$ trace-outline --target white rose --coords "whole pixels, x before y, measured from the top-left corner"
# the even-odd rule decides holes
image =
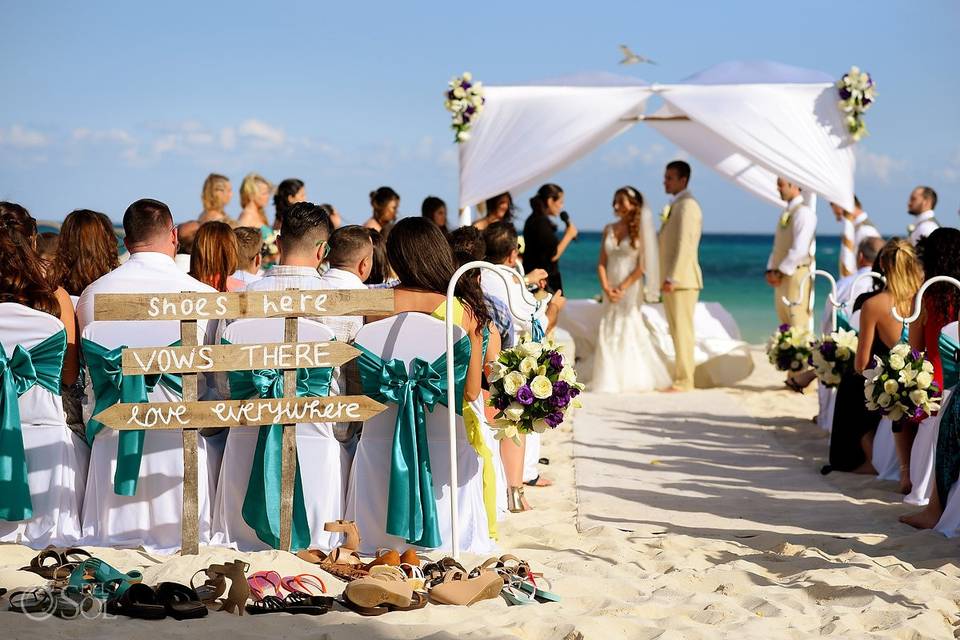
[[[898,371],[904,368],[906,364],[903,356],[896,353],[892,353],[889,359],[890,366],[893,370]]]
[[[909,393],[909,397],[914,406],[923,407],[928,400],[928,395],[926,391],[917,389]]]
[[[459,99],[463,99],[465,97],[466,93],[462,86],[456,86],[453,91],[455,97]]]
[[[881,393],[877,400],[877,404],[881,407],[885,408],[889,406],[892,402],[892,398],[889,394],[885,393]]]
[[[535,397],[539,399],[544,399],[549,398],[552,394],[552,383],[546,376],[538,375],[530,382],[530,387]]]
[[[517,346],[523,356],[528,356],[536,358],[539,358],[543,350],[542,346],[539,342],[529,341],[524,341]]]
[[[939,403],[934,401],[930,401],[927,406],[926,409],[928,413],[932,414],[940,411],[941,407]]]
[[[532,429],[537,433],[543,433],[550,428],[548,424],[545,420],[541,419],[533,420]]]
[[[512,371],[504,377],[503,382],[504,390],[511,396],[516,396],[517,390],[527,382],[526,377],[518,371]]]
[[[928,360],[924,360],[921,366],[922,371],[932,374],[934,371],[934,367],[932,363]]]
[[[895,422],[903,418],[906,412],[904,406],[898,403],[889,412],[888,416],[891,420]]]
[[[472,74],[469,72],[464,72],[462,76],[463,80],[469,83],[472,79]]]
[[[518,422],[522,419],[524,412],[524,406],[516,402],[512,402],[504,411],[504,417],[512,422]]]
[[[528,356],[522,359],[520,363],[519,368],[520,372],[528,376],[533,372],[537,371],[538,367],[538,363],[536,358]]]
[[[902,357],[906,357],[911,351],[911,346],[905,343],[898,343],[890,350],[891,354],[896,354]]]
[[[924,390],[929,388],[933,382],[933,373],[924,370],[917,374],[916,380],[918,388]]]
[[[488,382],[496,382],[502,379],[507,373],[509,369],[506,366],[499,362],[496,361],[490,364],[490,373],[488,377]]]
[[[858,349],[858,337],[855,332],[842,329],[831,335],[838,346],[838,347],[842,347],[854,352]]]
[[[884,382],[883,387],[884,392],[891,395],[895,394],[899,389],[899,385],[897,381],[892,379],[889,379]]]

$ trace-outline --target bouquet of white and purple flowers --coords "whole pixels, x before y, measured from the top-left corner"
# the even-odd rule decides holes
[[[854,360],[858,345],[858,337],[856,332],[841,329],[813,342],[811,355],[809,361],[821,383],[828,387],[834,387],[839,384],[843,376],[853,371]]]
[[[485,103],[484,91],[481,81],[474,82],[472,76],[469,72],[465,72],[462,76],[454,78],[449,82],[449,87],[445,94],[444,106],[452,115],[451,127],[456,133],[454,142],[461,143],[469,141],[471,124],[479,115],[482,111]]]
[[[519,443],[519,435],[533,432],[542,433],[563,423],[571,408],[581,406],[575,399],[585,387],[577,381],[575,370],[565,362],[563,354],[555,345],[526,340],[512,348],[502,350],[497,360],[490,365],[488,380],[490,384],[490,405],[497,409],[493,427],[496,431],[496,439],[510,438]]]
[[[862,116],[872,104],[876,96],[876,88],[870,75],[854,65],[836,84],[840,99],[838,106],[844,116],[844,123],[853,140],[858,141],[867,135],[867,129]]]
[[[768,341],[766,352],[769,360],[779,371],[799,371],[804,368],[811,355],[811,338],[810,333],[783,323]]]
[[[885,357],[874,356],[874,368],[863,371],[865,379],[864,393],[867,409],[874,411],[879,410],[896,424],[902,422],[920,422],[925,418],[940,410],[941,391],[934,379],[934,368],[932,363],[924,357],[924,353],[911,348],[908,344],[898,342]]]

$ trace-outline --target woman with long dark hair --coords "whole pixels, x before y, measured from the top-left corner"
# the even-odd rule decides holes
[[[495,222],[502,222],[512,223],[515,209],[511,194],[506,192],[485,200],[485,207],[486,215],[472,224],[482,231]]]
[[[577,228],[569,221],[561,238],[557,238],[557,225],[550,219],[560,215],[564,207],[564,192],[560,186],[549,183],[541,186],[534,197],[530,201],[532,212],[525,223],[524,230],[525,251],[523,258],[524,268],[529,271],[535,269],[543,269],[548,273],[547,288],[551,291],[558,291],[562,289],[562,279],[559,267],[559,260],[577,234]]]
[[[119,266],[119,259],[117,239],[110,220],[105,214],[85,209],[78,209],[67,215],[61,227],[56,254],[51,275],[54,283],[62,287],[72,296],[80,296],[85,288],[102,276]]]
[[[273,197],[275,209],[275,220],[273,226],[274,230],[280,230],[282,226],[283,215],[297,202],[305,202],[307,198],[305,184],[302,180],[295,178],[289,178],[280,182]]]
[[[377,230],[385,235],[389,234],[392,225],[396,219],[400,200],[400,195],[389,186],[382,186],[370,193],[372,216],[362,226]]]
[[[238,242],[232,229],[225,223],[214,222],[203,225],[197,233],[191,255],[191,266],[189,275],[199,281],[209,285],[222,292],[244,290],[244,283],[232,276],[238,265]]]

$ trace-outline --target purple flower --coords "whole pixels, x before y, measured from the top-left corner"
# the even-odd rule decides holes
[[[495,408],[499,410],[504,410],[510,403],[509,396],[504,393],[502,393],[494,397],[493,403]]]
[[[571,388],[569,384],[562,380],[553,383],[553,395],[568,396]]]
[[[525,384],[518,389],[517,392],[516,397],[519,403],[525,406],[531,405],[535,400],[533,393],[529,386]]]
[[[553,395],[548,401],[551,407],[558,409],[562,409],[566,407],[570,402],[570,395],[561,396]]]
[[[869,106],[872,102],[872,100],[868,98],[864,98],[862,102],[863,106],[865,107]]]
[[[558,371],[562,369],[563,365],[563,356],[557,351],[553,351],[549,357],[550,366],[554,369]]]
[[[782,324],[778,327],[780,332],[785,332],[789,330],[791,325],[787,324]]]
[[[554,428],[561,424],[564,418],[562,413],[558,412],[553,412],[545,416],[545,420],[550,427]]]
[[[453,100],[455,99],[455,95],[453,90],[451,90],[447,92],[448,99]]]
[[[581,393],[580,389],[579,389],[575,387],[571,387],[569,393],[570,397],[573,398],[577,397]]]
[[[472,83],[471,83],[467,81],[463,81],[461,84],[462,88],[466,91],[468,89],[472,86]]]
[[[468,116],[473,114],[475,111],[475,107],[471,105],[472,106],[468,106],[465,112]]]
[[[911,358],[915,360],[919,359],[921,357],[921,353],[916,349],[912,349],[911,352]]]
[[[850,91],[846,88],[840,88],[839,90],[839,94],[842,100],[848,100],[851,96],[852,95]]]

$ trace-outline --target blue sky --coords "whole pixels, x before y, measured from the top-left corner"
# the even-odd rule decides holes
[[[360,222],[369,215],[368,192],[384,183],[401,193],[401,215],[417,214],[423,197],[434,193],[456,207],[457,163],[441,95],[448,78],[467,69],[488,84],[518,83],[584,71],[619,71],[617,45],[623,42],[661,64],[627,69],[649,81],[673,82],[719,62],[742,59],[776,61],[840,75],[854,63],[873,73],[881,95],[867,116],[872,135],[859,145],[858,194],[886,234],[904,232],[906,196],[914,185],[928,182],[940,192],[939,219],[956,226],[960,196],[960,85],[958,79],[960,4],[951,0],[902,2],[730,2],[642,3],[634,1],[563,5],[545,2],[421,3],[215,3],[17,2],[1,0],[5,28],[0,44],[0,73],[6,93],[0,104],[0,198],[21,202],[39,218],[58,219],[79,206],[101,210],[117,220],[136,197],[155,197],[169,203],[179,221],[199,214],[201,182],[211,170],[231,176],[236,190],[244,173],[257,171],[275,182],[294,175],[306,181],[310,200],[334,202],[349,221]],[[662,166],[677,150],[652,130],[636,127],[552,179],[566,188],[568,209],[584,228],[600,228],[609,218],[612,192],[625,183],[644,191],[655,211],[665,202],[660,185]],[[771,232],[780,212],[695,164],[695,190],[704,208],[706,231]],[[839,231],[825,205],[820,205],[820,232]],[[236,195],[229,209],[236,216],[240,204]],[[530,194],[514,194],[524,204]]]

